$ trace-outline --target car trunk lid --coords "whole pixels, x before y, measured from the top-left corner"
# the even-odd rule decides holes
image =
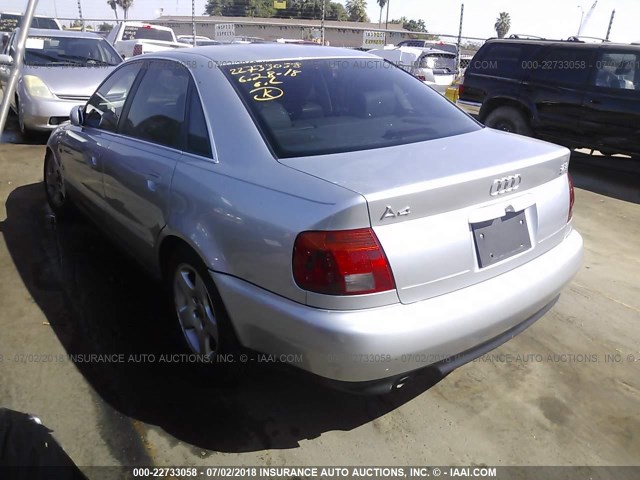
[[[562,242],[567,226],[569,192],[566,177],[569,155],[568,149],[551,144],[485,128],[459,136],[373,150],[279,160],[284,164],[363,195],[368,204],[371,224],[389,260],[401,302],[409,303],[438,295],[482,281],[523,264]]]

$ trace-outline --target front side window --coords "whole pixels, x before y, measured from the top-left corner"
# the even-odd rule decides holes
[[[634,53],[618,52],[604,52],[600,54],[596,63],[595,86],[598,87],[631,90],[640,90],[640,77],[639,73],[640,67],[640,59],[638,55]]]
[[[114,72],[102,85],[90,99],[85,109],[85,119],[84,124],[87,126],[104,129],[110,131],[115,131],[127,97],[136,77],[142,66],[142,62],[134,62],[126,65]]]
[[[282,158],[371,149],[418,142],[466,133],[480,128],[476,123],[423,83],[392,64],[379,59],[358,58],[320,59],[254,63],[221,67],[241,97],[275,155]]]
[[[175,62],[163,61],[153,61],[148,66],[144,76],[137,89],[124,122],[122,133],[136,138],[175,148],[181,148],[182,127],[184,122],[186,98],[190,79],[190,75],[187,69]]]

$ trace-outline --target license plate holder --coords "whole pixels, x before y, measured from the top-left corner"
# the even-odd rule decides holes
[[[501,217],[486,221],[471,224],[479,266],[483,268],[494,264],[532,248],[525,212],[524,210],[517,212],[510,212]]]

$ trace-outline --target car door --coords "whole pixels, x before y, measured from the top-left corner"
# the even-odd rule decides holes
[[[120,135],[112,141],[104,165],[104,181],[105,195],[109,208],[109,216],[117,236],[124,244],[126,248],[144,263],[153,265],[153,248],[159,233],[166,223],[170,186],[176,163],[181,156],[185,137],[184,126],[185,108],[191,77],[187,69],[176,61],[152,60],[145,65],[144,74],[126,108],[118,130]]]
[[[522,63],[528,72],[528,76],[523,83],[523,91],[529,99],[534,110],[532,126],[538,133],[546,136],[563,140],[570,138],[577,138],[581,136],[579,120],[590,70],[594,49],[588,48],[551,45],[542,50],[534,59]]]
[[[581,119],[581,124],[586,136],[594,140],[596,147],[601,146],[604,151],[613,153],[618,152],[640,152],[640,50],[636,48],[612,47],[601,47],[595,63],[595,68],[589,83],[584,101],[584,113]]]
[[[103,216],[105,209],[105,203],[103,183],[102,161],[114,136],[124,105],[142,65],[141,60],[124,65],[109,76],[91,97],[84,109],[83,120],[81,126],[72,126],[65,130],[58,142],[58,152],[65,168],[65,179],[71,194],[79,204],[94,213]]]

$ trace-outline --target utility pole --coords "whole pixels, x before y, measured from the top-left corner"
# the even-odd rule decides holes
[[[459,28],[459,32],[457,44],[456,69],[458,73],[460,71],[461,57],[461,43],[463,23],[464,8],[464,4],[461,4],[460,21]]]
[[[387,3],[386,20],[385,26],[385,30],[388,30],[389,16],[389,12],[390,0],[388,0]]]
[[[195,0],[192,0],[192,26],[193,46],[195,47],[197,46],[196,41],[196,32],[195,13]]]
[[[613,22],[614,21],[615,13],[615,8],[612,12],[609,23],[607,33],[605,39],[606,40],[608,41],[609,40]]]
[[[85,23],[83,17],[81,4],[81,0],[78,0],[78,5],[79,17],[81,24],[81,28],[83,32],[86,31],[85,27]]]
[[[12,64],[11,73],[7,85],[4,90],[4,95],[0,109],[0,136],[4,131],[11,98],[13,98],[21,69],[23,61],[26,42],[31,24],[37,4],[37,0],[30,0],[20,25],[20,31],[17,40]]]
[[[325,16],[326,0],[322,0],[322,5],[321,26],[321,40],[323,47],[325,44]]]

